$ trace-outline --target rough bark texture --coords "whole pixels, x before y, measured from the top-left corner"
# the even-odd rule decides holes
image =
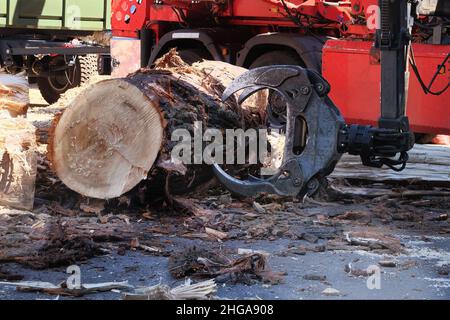
[[[0,110],[7,110],[12,117],[16,117],[20,115],[26,115],[29,103],[29,86],[27,81],[25,77],[18,75],[14,75],[4,74],[0,72]]]
[[[11,118],[6,111],[0,111],[0,205],[5,205],[20,209],[24,209],[28,210],[33,208],[37,161],[35,128],[26,120],[22,118]]]
[[[204,128],[228,129],[258,127],[263,121],[266,98],[264,93],[258,94],[240,108],[235,99],[225,102],[221,102],[221,95],[228,84],[246,70],[225,63],[208,61],[189,66],[180,59],[174,50],[156,62],[156,69],[143,69],[122,79],[107,80],[94,85],[72,102],[62,116],[54,122],[53,128],[49,135],[49,158],[57,175],[68,187],[85,196],[104,199],[116,198],[127,192],[147,177],[158,186],[173,189],[186,190],[203,180],[210,173],[202,166],[186,166],[172,163],[170,153],[177,142],[170,142],[173,130],[184,128],[193,133],[196,120],[202,122]],[[167,182],[177,175],[176,182],[169,187]]]

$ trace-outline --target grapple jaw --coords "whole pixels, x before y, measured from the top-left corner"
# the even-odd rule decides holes
[[[235,79],[223,94],[223,100],[227,100],[235,93],[242,91],[238,99],[240,104],[255,92],[267,89],[275,91],[282,96],[287,105],[285,113],[286,123],[285,127],[286,135],[282,164],[275,174],[265,180],[253,177],[244,181],[234,178],[227,173],[218,165],[214,165],[214,172],[220,182],[232,192],[245,196],[255,196],[261,193],[271,193],[286,196],[300,196],[314,191],[318,184],[316,180],[330,173],[341,156],[337,149],[339,130],[345,126],[344,121],[338,110],[327,96],[330,86],[320,75],[313,71],[296,66],[269,66],[255,69],[247,72]],[[296,140],[305,122],[307,126],[307,141],[301,153],[295,151]]]
[[[295,66],[275,66],[263,67],[251,70],[236,78],[228,88],[224,92],[222,98],[225,102],[235,93],[242,91],[238,99],[238,103],[242,103],[249,97],[258,91],[266,89],[277,91],[283,96],[287,104],[297,104],[299,98],[305,98],[303,96],[308,96],[313,89],[321,96],[328,94],[330,89],[329,85],[319,74],[314,71]]]

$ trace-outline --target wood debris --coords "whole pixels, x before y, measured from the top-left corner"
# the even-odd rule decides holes
[[[400,190],[384,188],[372,188],[340,186],[334,186],[330,186],[331,190],[335,192],[341,196],[348,197],[353,197],[376,198],[380,197],[387,198],[413,198],[429,196],[438,196],[446,197],[450,196],[450,190],[446,189],[428,190]]]
[[[205,231],[208,235],[220,240],[224,240],[228,238],[228,234],[224,232],[219,231],[211,228],[206,227],[205,230]]]
[[[238,255],[249,255],[258,254],[262,255],[266,257],[269,257],[270,255],[271,254],[266,251],[261,250],[257,250],[249,249],[239,248],[238,251]]]
[[[134,238],[131,242],[130,247],[135,250],[138,249],[139,249],[146,252],[153,253],[162,253],[163,251],[162,249],[157,247],[144,245],[140,243],[138,238]]]
[[[273,284],[281,283],[283,280],[283,273],[273,272],[267,269],[267,259],[264,255],[256,253],[233,259],[224,255],[205,250],[199,249],[194,247],[184,251],[172,254],[169,260],[169,271],[173,277],[178,279],[188,277],[200,277],[215,278],[217,282],[224,283],[228,282],[235,283],[241,282],[251,284],[254,280],[266,282]]]
[[[80,297],[85,295],[92,294],[100,292],[106,292],[114,290],[121,290],[125,289],[128,290],[134,287],[129,285],[127,281],[121,282],[91,283],[81,284],[79,288],[68,288],[66,283],[62,283],[61,285],[55,285],[51,283],[47,282],[33,281],[23,281],[21,282],[0,282],[0,285],[15,286],[17,291],[28,292],[40,292],[52,295],[70,296],[75,297]]]
[[[326,289],[322,291],[322,295],[323,294],[327,296],[340,296],[341,294],[342,293],[338,290],[330,287],[331,288],[326,288]]]
[[[326,281],[327,277],[325,275],[311,274],[307,274],[303,276],[303,279],[311,281]]]
[[[375,271],[370,271],[370,272],[367,270],[357,268],[352,265],[352,263],[349,263],[345,265],[344,271],[348,274],[352,276],[359,277],[368,277],[375,273],[373,272]]]
[[[19,214],[12,210],[0,210],[0,225],[6,228],[0,228],[0,242],[2,246],[0,253],[0,263],[15,262],[36,269],[43,269],[52,267],[67,266],[105,253],[102,246],[102,242],[130,241],[134,234],[133,229],[121,220],[112,217],[109,222],[105,224],[98,223],[96,218],[66,217],[54,217],[44,214],[33,214],[26,212]]]
[[[358,231],[354,232],[348,232],[345,234],[345,238],[348,243],[354,246],[366,247],[371,250],[388,249],[391,253],[398,254],[402,253],[405,251],[399,239],[392,236],[385,235],[378,232],[366,231]]]
[[[0,205],[4,205],[19,209],[30,210],[33,208],[34,200],[36,175],[37,171],[37,157],[35,127],[23,118],[12,118],[3,111],[0,111]]]
[[[22,115],[26,115],[28,110],[29,102],[29,85],[25,75],[23,74],[11,75],[13,74],[5,74],[0,71],[0,111],[5,110],[8,112],[11,117],[16,117]]]
[[[253,207],[259,215],[260,214],[265,214],[266,212],[266,210],[262,205],[255,201],[254,203],[253,201]]]
[[[171,289],[169,286],[162,285],[160,284],[152,287],[142,288],[138,288],[132,293],[123,293],[123,300],[202,300],[209,299],[217,290],[217,286],[214,279],[192,284],[191,280],[188,280],[182,285]]]
[[[391,260],[382,260],[377,263],[382,267],[390,268],[394,268],[397,267],[397,263],[395,261]]]

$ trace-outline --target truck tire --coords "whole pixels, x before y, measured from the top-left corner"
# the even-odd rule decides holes
[[[91,77],[97,74],[98,72],[98,56],[94,54],[90,54],[90,55],[83,56],[79,56],[78,59],[80,64],[81,76],[80,84],[83,84],[89,81]]]
[[[95,73],[97,69],[97,55],[78,56],[75,64],[75,68],[66,73],[67,72],[60,72],[51,76],[46,78],[42,77],[37,80],[38,87],[43,98],[50,104],[56,103],[64,92],[72,88],[80,86],[89,80]],[[52,67],[64,66],[66,63],[63,56],[58,56],[53,58],[48,62]]]
[[[274,65],[293,65],[305,67],[302,61],[295,52],[284,50],[275,50],[263,54],[254,60],[250,65],[249,69],[254,69],[256,68]],[[276,112],[281,113],[285,112],[286,108],[286,103],[281,95],[274,91],[269,92],[269,100],[268,102],[270,109]]]
[[[261,55],[252,62],[249,68],[250,69],[267,66],[274,65],[296,65],[304,67],[304,64],[298,56],[298,55],[292,52],[283,50],[275,50]]]
[[[194,49],[195,48],[191,49],[183,49],[179,51],[179,55],[183,61],[190,65],[194,63],[202,61],[204,59],[208,59],[209,54],[204,51],[204,50],[196,48]]]

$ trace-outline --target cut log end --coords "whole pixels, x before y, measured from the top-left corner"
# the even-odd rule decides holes
[[[144,94],[137,88],[124,80],[106,80],[91,87],[75,100],[70,105],[55,125],[49,149],[49,153],[54,170],[63,183],[73,190],[88,197],[104,199],[116,198],[129,191],[147,176],[155,161],[162,146],[164,131],[164,121],[159,109],[158,100]]]

